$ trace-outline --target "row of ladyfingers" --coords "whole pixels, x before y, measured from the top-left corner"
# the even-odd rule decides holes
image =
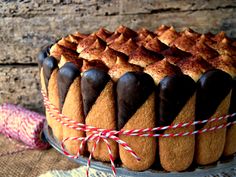
[[[42,50],[39,55],[40,74],[42,89],[46,91],[49,99],[63,114],[80,122],[100,128],[111,129],[131,129],[148,128],[198,120],[202,120],[220,116],[235,112],[236,108],[235,83],[236,67],[235,69],[236,43],[221,33],[214,35],[209,33],[202,35],[188,29],[181,32],[175,31],[173,27],[162,26],[154,32],[143,29],[135,31],[121,25],[113,33],[102,28],[97,32],[90,34],[82,34],[78,32],[61,39],[52,46]],[[119,135],[121,139],[128,143],[142,160],[138,161],[114,141],[109,140],[112,148],[112,153],[115,159],[121,159],[123,165],[130,169],[139,171],[147,169],[155,163],[160,163],[163,168],[168,171],[181,171],[187,169],[194,161],[201,165],[209,164],[218,160],[223,155],[227,156],[236,153],[236,144],[234,140],[236,136],[236,126],[232,125],[230,127],[194,136],[165,138],[150,138]],[[46,112],[48,122],[52,129],[55,136],[60,140],[69,136],[86,136],[90,134],[64,127],[54,119]],[[216,122],[209,122],[202,125],[166,130],[159,133],[176,133],[192,131],[196,129],[208,128],[225,123],[227,119]],[[94,154],[94,158],[103,161],[110,161],[105,142],[99,142]],[[66,143],[66,147],[69,152],[75,154],[79,148],[80,142],[71,141]],[[87,150],[91,151],[94,142],[89,142]]]

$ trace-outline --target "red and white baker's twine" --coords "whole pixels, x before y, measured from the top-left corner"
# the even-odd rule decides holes
[[[216,130],[221,129],[236,123],[236,120],[230,122],[224,123],[220,125],[208,128],[186,132],[165,134],[153,133],[156,131],[171,129],[181,128],[193,126],[199,124],[204,124],[210,122],[216,122],[222,120],[228,119],[228,118],[236,116],[236,113],[219,117],[217,118],[212,118],[205,120],[194,121],[185,123],[180,123],[173,125],[156,127],[154,128],[148,128],[128,130],[113,130],[98,128],[88,125],[80,123],[60,113],[60,111],[53,104],[52,105],[43,90],[42,93],[44,100],[44,104],[46,109],[50,116],[63,125],[69,128],[77,130],[92,133],[86,137],[68,137],[64,139],[61,143],[61,147],[65,155],[71,158],[78,158],[87,141],[95,141],[91,151],[88,159],[87,166],[86,175],[89,176],[89,169],[92,157],[97,145],[101,140],[105,142],[107,146],[108,151],[111,164],[112,171],[114,176],[116,176],[116,172],[113,155],[112,155],[110,143],[108,142],[108,138],[116,142],[120,145],[133,156],[136,160],[141,160],[128,144],[119,138],[118,135],[123,135],[145,137],[169,137],[188,136],[196,134],[199,134]],[[65,141],[81,141],[80,146],[76,155],[71,155],[65,148]]]
[[[49,144],[43,141],[42,142],[41,136],[40,138],[43,129],[43,125],[45,120],[45,117],[34,112],[25,109],[19,106],[14,105],[10,104],[4,104],[0,106],[0,133],[6,136],[11,142],[15,144],[16,148],[15,150],[9,151],[5,153],[0,153],[0,156],[9,155],[7,154],[12,154],[26,150],[33,149],[44,149],[50,146],[49,145]],[[24,143],[25,144],[19,144],[12,140],[12,139],[20,141]]]

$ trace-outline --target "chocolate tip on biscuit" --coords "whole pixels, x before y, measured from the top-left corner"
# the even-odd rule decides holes
[[[83,100],[83,104],[84,114],[86,117],[91,108],[109,80],[110,80],[110,76],[105,72],[103,70],[97,69],[89,69],[89,70],[84,72],[81,79],[81,89]]]
[[[223,71],[217,69],[213,69],[204,73],[201,77],[197,83],[197,87],[196,106],[196,119],[198,120],[202,120],[210,118],[215,112],[217,108],[225,97],[228,95],[232,87],[232,78],[230,75]],[[202,125],[199,125],[198,128],[202,128]]]
[[[159,84],[158,88],[158,92],[159,98],[158,97],[159,102],[158,119],[158,125],[163,126],[171,125],[171,124],[182,109],[187,102],[193,95],[195,91],[196,87],[196,83],[188,76],[183,74],[179,74],[177,75],[167,76],[163,79],[161,81]]]
[[[140,72],[128,72],[125,74],[118,80],[116,89],[117,93],[118,114],[118,129],[120,130],[125,124],[129,119],[137,110],[146,100],[151,93],[153,92],[154,88],[154,82],[153,80],[148,74]]]
[[[59,96],[60,106],[60,110],[62,110],[66,96],[71,84],[72,84],[75,79],[76,78],[80,76],[80,71],[78,67],[74,64],[70,62],[66,62],[59,70],[57,79],[58,81]]]
[[[41,69],[42,66],[45,58],[47,58],[50,54],[50,49],[51,45],[44,47],[41,51],[40,49],[40,53],[39,51],[37,58],[38,60],[38,64]]]
[[[52,73],[54,69],[58,68],[57,60],[54,57],[50,56],[48,57],[46,57],[43,62],[43,71],[44,79],[46,87],[47,91],[48,89],[48,83]]]

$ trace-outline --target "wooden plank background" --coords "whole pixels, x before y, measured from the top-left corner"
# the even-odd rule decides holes
[[[36,56],[41,47],[65,35],[76,31],[89,32],[96,30],[102,26],[112,31],[121,24],[137,29],[140,27],[146,27],[153,30],[161,24],[172,25],[179,29],[189,27],[199,32],[211,32],[215,33],[222,30],[226,32],[228,36],[236,38],[236,0],[200,0],[198,1],[190,0],[102,0],[41,0],[4,0],[0,2],[0,103],[7,102],[19,104],[32,109],[42,111],[42,104],[39,89],[38,69],[37,67]]]

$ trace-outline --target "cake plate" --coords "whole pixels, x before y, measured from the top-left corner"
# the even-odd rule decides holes
[[[233,169],[234,168],[236,168],[236,158],[234,155],[231,159],[223,160],[220,161],[213,165],[207,166],[201,166],[191,170],[192,171],[180,172],[167,172],[159,170],[150,169],[142,172],[139,172],[131,171],[125,168],[120,166],[116,167],[118,177],[119,176],[124,176],[129,177],[133,176],[140,177],[188,177],[200,177],[212,175],[215,175],[219,173],[226,173]],[[54,136],[53,136],[51,128],[48,125],[46,121],[45,120],[43,131],[45,137],[52,147],[54,148],[59,152],[64,155],[64,154],[61,148],[60,144]],[[91,163],[91,168],[92,168],[99,171],[103,171],[103,172],[112,174],[112,172],[110,163],[106,163],[94,160],[92,160]],[[84,156],[82,156],[77,159],[68,158],[72,160],[81,165],[87,165],[87,162],[88,158]]]

